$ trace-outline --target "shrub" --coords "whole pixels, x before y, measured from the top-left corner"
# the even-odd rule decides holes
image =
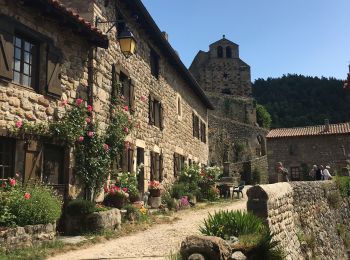
[[[350,195],[350,177],[346,176],[342,177],[343,176],[337,176],[336,175],[335,180],[340,191],[342,197],[349,197]]]
[[[216,236],[220,237],[224,239],[228,239],[232,236],[237,236],[251,234],[262,231],[265,227],[261,219],[250,213],[243,212],[239,211],[220,211],[212,215],[210,213],[208,219],[204,220],[204,225],[200,227],[200,232],[205,235],[212,236]]]
[[[330,206],[335,209],[338,209],[341,203],[341,201],[342,199],[340,194],[339,191],[335,190],[337,191],[332,191],[328,192],[327,196],[327,200]]]
[[[148,212],[147,209],[143,208],[139,209],[132,206],[132,205],[128,205],[123,208],[127,211],[126,216],[129,221],[133,221],[142,222],[149,220]]]
[[[69,202],[66,209],[67,213],[68,214],[72,216],[81,216],[90,214],[96,211],[96,208],[95,203],[92,202],[87,200],[79,199],[74,200]]]
[[[55,195],[52,189],[46,186],[38,184],[34,184],[23,188],[12,189],[6,193],[9,197],[8,205],[8,209],[11,214],[15,216],[15,224],[19,226],[32,225],[53,223],[59,219],[61,214],[61,209],[62,203],[59,197]]]
[[[181,183],[175,183],[172,187],[170,191],[170,193],[173,198],[180,199],[184,196],[188,195],[189,191],[189,188],[187,184],[185,183]]]
[[[167,207],[169,210],[174,209],[176,209],[177,205],[176,201],[174,199],[171,195],[170,192],[164,192],[166,193],[162,194],[161,198],[162,200],[162,204],[168,205],[167,206]]]

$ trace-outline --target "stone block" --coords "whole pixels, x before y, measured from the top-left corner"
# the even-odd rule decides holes
[[[160,207],[161,203],[161,197],[149,197],[149,206],[151,206],[151,208],[156,209]]]
[[[202,236],[194,235],[186,238],[181,244],[180,252],[183,259],[187,259],[193,254],[199,254],[205,257],[205,259],[216,260],[227,260],[231,258],[232,252],[231,254],[232,249],[230,245],[224,240],[218,237],[208,236]]]
[[[16,97],[10,97],[8,103],[9,101],[9,105],[16,107],[19,107],[20,105],[20,100]]]
[[[38,100],[38,104],[43,105],[41,106],[48,107],[50,104],[50,102],[46,99],[43,97],[39,97]]]
[[[25,98],[21,98],[21,107],[25,110],[29,111],[30,109],[31,111],[33,107],[31,102],[27,101],[29,100]]]

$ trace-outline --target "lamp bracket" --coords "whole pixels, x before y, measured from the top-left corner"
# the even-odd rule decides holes
[[[106,21],[102,21],[101,18],[97,17],[96,16],[95,25],[97,28],[98,24],[101,24],[112,23],[112,25],[106,32],[107,35],[113,28],[114,27],[118,26],[118,24],[123,23],[126,21],[124,20],[120,19],[122,20]]]

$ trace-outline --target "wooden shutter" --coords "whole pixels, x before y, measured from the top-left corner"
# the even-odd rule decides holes
[[[159,181],[160,171],[159,164],[160,166],[160,157],[158,153],[155,153],[154,156],[155,157],[154,160],[154,171],[155,169],[154,173],[155,172],[154,176],[155,180]]]
[[[163,130],[164,128],[164,108],[162,103],[159,103],[159,111],[160,109],[159,113],[160,125],[160,129]]]
[[[34,180],[40,180],[41,176],[42,163],[43,159],[43,154],[41,145],[39,142],[31,140],[26,144],[25,157],[24,178],[24,182],[27,183],[29,179]]]
[[[62,95],[61,81],[60,77],[61,69],[61,64],[60,64],[62,56],[60,51],[56,48],[51,45],[49,48],[47,56],[47,90],[48,94],[50,94],[59,97]]]
[[[154,111],[154,99],[151,94],[149,97],[149,122],[152,126],[153,125],[155,124]]]
[[[134,151],[133,149],[129,149],[128,152],[128,156],[127,161],[128,159],[128,164],[127,171],[131,173],[132,171],[133,173],[134,157]]]
[[[112,67],[112,73],[111,90],[111,103],[114,104],[116,103],[117,94],[118,90],[117,85],[117,80],[118,74],[117,76],[115,64],[113,64]]]
[[[154,152],[151,151],[150,154],[150,180],[153,181],[154,181],[154,175],[155,171],[154,167],[155,167]]]
[[[206,125],[203,121],[203,140],[205,144],[207,141],[207,134]]]
[[[130,110],[133,114],[135,111],[135,95],[134,90],[135,92],[134,87],[135,89],[134,85],[134,81],[130,79],[129,84],[129,88],[130,86],[129,91],[130,91],[129,96],[129,102]]]
[[[195,137],[196,136],[195,133],[195,115],[193,111],[192,115],[192,119],[193,127],[192,125],[193,129],[193,136]]]
[[[159,181],[162,182],[164,178],[164,164],[163,160],[164,160],[163,154],[162,153],[159,157]]]
[[[123,172],[127,172],[128,170],[128,157],[129,149],[125,148],[123,151],[122,158],[122,163],[121,167],[122,165],[122,170]]]
[[[13,78],[13,72],[12,67],[14,50],[13,43],[13,32],[11,24],[9,24],[5,22],[0,19],[0,73],[0,77],[4,78],[8,80],[12,80]]]
[[[178,160],[178,154],[176,153],[174,153],[174,177],[176,178],[178,175],[178,167],[179,169]]]

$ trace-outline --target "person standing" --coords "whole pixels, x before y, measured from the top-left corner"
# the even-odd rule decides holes
[[[276,171],[278,175],[277,174],[278,178],[278,182],[289,182],[288,171],[285,167],[284,169],[282,162],[278,162],[276,165]]]
[[[311,180],[315,180],[316,178],[317,165],[313,165],[313,168],[310,170],[309,175],[309,176]]]
[[[324,180],[331,180],[332,178],[332,176],[329,171],[330,170],[330,166],[327,165],[323,171],[323,176]]]
[[[323,166],[322,165],[318,165],[317,168],[315,176],[315,180],[318,181],[322,180],[322,170]]]

